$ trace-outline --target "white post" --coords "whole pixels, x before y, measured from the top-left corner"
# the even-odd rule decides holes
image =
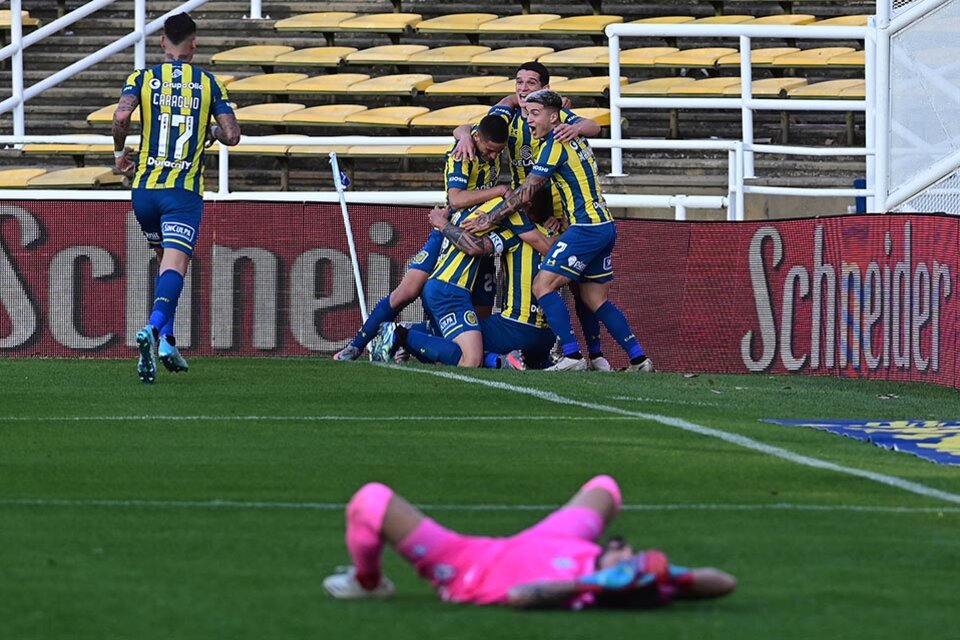
[[[742,129],[743,143],[751,149],[745,153],[744,164],[745,178],[755,178],[754,155],[752,148],[754,137],[753,111],[749,105],[752,98],[752,71],[751,48],[751,38],[747,36],[740,36],[740,61],[741,97],[743,104],[741,112],[742,118]]]
[[[865,144],[867,151],[865,158],[866,170],[865,181],[867,190],[875,189],[876,183],[875,158],[876,144],[877,111],[876,106],[876,57],[877,42],[876,33],[876,18],[871,16],[868,20],[868,28],[865,40],[865,67],[866,101],[867,105],[865,113]],[[874,195],[866,196],[866,212],[877,212],[877,204],[876,191]]]
[[[138,37],[135,47],[135,52],[134,69],[144,69],[146,66],[146,44],[147,40],[146,27],[146,17],[145,0],[135,0],[134,13],[134,32]]]
[[[13,117],[13,135],[24,135],[25,131],[24,101],[23,94],[23,60],[21,0],[11,0],[11,44],[16,47],[12,57],[11,69],[12,73],[12,96],[19,100],[15,106]]]
[[[729,221],[735,215],[736,199],[736,192],[738,191],[737,182],[737,172],[736,168],[737,158],[735,148],[728,150],[728,178],[727,207],[727,217]]]
[[[675,197],[675,221],[684,221],[687,219],[686,214],[687,210],[685,201],[687,197],[683,195],[679,195]]]
[[[249,19],[262,19],[261,0],[251,0],[250,11]]]
[[[341,172],[336,153],[332,151],[329,155],[332,168],[334,182],[339,198],[343,220],[352,262],[355,282],[362,318],[365,323],[368,317],[363,286],[356,249],[354,243],[352,230],[344,193],[344,186],[341,179]]]
[[[229,154],[227,145],[220,143],[218,158],[218,194],[229,194]]]
[[[733,209],[733,213],[732,217],[728,216],[728,220],[733,221],[741,221],[745,219],[744,200],[744,151],[742,142],[737,142],[735,150],[736,164],[735,162],[736,172],[736,182],[737,186],[736,203]]]
[[[876,71],[875,76],[876,94],[875,107],[876,111],[875,150],[875,193],[877,212],[883,213],[887,212],[887,202],[889,191],[890,161],[889,152],[891,123],[890,102],[890,44],[889,29],[877,19],[876,24]]]
[[[610,125],[610,137],[612,141],[619,142],[622,138],[620,98],[620,53],[619,36],[612,35],[608,37],[609,45],[609,66],[610,82],[609,89]],[[624,177],[622,157],[622,148],[614,145],[611,149],[611,170],[610,177]]]

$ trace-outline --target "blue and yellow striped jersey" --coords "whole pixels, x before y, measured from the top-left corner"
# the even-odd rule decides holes
[[[470,291],[473,290],[481,257],[474,257],[465,253],[445,238],[436,265],[430,277]],[[509,218],[501,222],[498,229],[481,233],[492,240],[497,253],[502,253],[515,236],[528,231],[531,227],[522,214],[516,213]],[[491,211],[504,200],[498,197],[476,206],[454,212],[451,217],[451,222],[456,225],[480,214]]]
[[[504,272],[506,287],[501,315],[511,320],[541,328],[548,326],[532,290],[532,283],[539,270],[542,257],[532,246],[516,237],[517,242],[507,243],[501,262]],[[552,235],[543,227],[537,224],[536,228],[546,235]]]
[[[190,64],[178,62],[165,62],[150,68],[135,71],[128,78],[121,95],[134,95],[139,99],[141,114],[141,144],[132,187],[151,189],[180,188],[197,193],[203,193],[203,174],[204,144],[210,117],[233,112],[224,86],[209,72]]]
[[[499,179],[501,166],[499,155],[494,161],[488,161],[481,158],[457,160],[453,157],[453,151],[456,145],[454,144],[447,150],[444,175],[445,193],[449,204],[449,192],[451,188],[464,190],[487,189],[495,187]],[[478,127],[474,126],[471,133],[475,133]]]
[[[511,188],[515,189],[522,184],[537,159],[541,145],[541,141],[533,136],[528,124],[519,107],[513,109],[498,105],[490,109],[487,115],[498,115],[508,122],[509,134],[507,148],[510,157],[511,177]],[[563,108],[560,112],[560,122],[574,124],[581,118],[569,110]]]
[[[571,141],[562,143],[555,141],[552,131],[543,141],[537,161],[530,173],[552,180],[553,185],[559,193],[564,212],[570,224],[589,225],[605,224],[612,221],[612,217],[602,195],[596,159],[588,142],[581,135]]]

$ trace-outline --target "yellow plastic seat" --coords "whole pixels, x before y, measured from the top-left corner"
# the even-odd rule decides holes
[[[231,85],[230,94],[279,94],[286,93],[288,85],[307,79],[308,75],[300,73],[272,73],[252,76],[234,81]]]
[[[397,74],[371,78],[350,86],[350,94],[378,95],[415,95],[433,84],[433,77],[428,74]]]
[[[441,16],[422,21],[416,25],[416,31],[424,33],[452,33],[459,34],[478,33],[480,25],[498,19],[499,15],[488,13],[460,13]]]
[[[707,78],[690,83],[669,88],[667,92],[668,96],[687,97],[722,97],[725,90],[733,86],[739,87],[740,82],[740,78],[732,77],[723,77],[719,78]]]
[[[692,16],[661,16],[657,17],[645,18],[630,21],[628,24],[683,24],[695,21],[697,19]]]
[[[0,29],[10,30],[12,26],[12,11],[8,9],[0,10]],[[31,17],[29,11],[21,10],[21,25],[24,27],[30,26],[34,27],[40,25],[40,20],[36,18]]]
[[[332,151],[340,155],[346,155],[350,148],[350,145],[323,145],[319,146],[299,145],[291,145],[287,150],[287,155],[293,157],[328,156]]]
[[[803,78],[767,78],[759,80],[754,80],[751,84],[751,92],[753,97],[760,98],[777,98],[786,97],[789,91],[807,85],[807,80]],[[741,96],[741,88],[738,78],[738,83],[723,90],[723,96]]]
[[[412,145],[407,148],[407,155],[411,157],[441,157],[445,156],[451,145]]]
[[[505,76],[477,76],[471,77],[458,78],[451,80],[433,84],[425,89],[426,95],[448,95],[479,96],[490,95],[487,91],[489,86],[507,81],[515,82],[516,81]]]
[[[226,87],[230,85],[236,78],[236,76],[232,74],[226,74],[218,73],[213,76],[219,81]]]
[[[774,47],[776,48],[752,49],[750,58],[752,66],[758,67],[771,65],[774,59],[780,56],[800,51],[800,49],[795,47]],[[740,63],[740,52],[724,56],[717,61],[717,66],[722,67],[739,67]]]
[[[810,26],[867,26],[870,15],[850,15],[848,16],[841,16],[818,21],[810,24]]]
[[[572,95],[594,97],[601,97],[605,95],[610,85],[610,78],[606,76],[578,78],[562,81],[555,81],[551,78],[551,88],[563,95]],[[628,82],[625,77],[621,77],[621,86]]]
[[[756,17],[749,15],[744,15],[722,15],[705,17],[693,20],[692,23],[699,24],[739,24],[753,21]]]
[[[671,88],[692,83],[696,81],[693,77],[672,77],[656,78],[632,83],[621,86],[621,96],[637,97],[666,96]]]
[[[611,121],[610,116],[610,110],[607,108],[594,107],[592,108],[577,108],[573,109],[574,113],[583,118],[592,120],[601,126],[609,126]]]
[[[343,31],[389,33],[404,33],[409,31],[422,20],[421,14],[413,13],[379,13],[358,16],[344,20],[331,29],[334,31]]]
[[[25,155],[40,155],[63,156],[85,156],[90,152],[93,145],[68,143],[32,143],[23,145],[21,152]],[[109,146],[112,152],[112,145],[98,145],[105,147]]]
[[[539,32],[543,24],[562,18],[557,14],[526,14],[505,17],[483,23],[479,27],[479,33],[523,33],[527,34]]]
[[[19,169],[8,169],[0,170],[0,189],[4,188],[11,189],[19,189],[26,188],[30,180],[46,173],[47,169],[37,168],[23,168]]]
[[[586,15],[563,18],[545,23],[541,25],[540,31],[549,33],[554,32],[582,35],[604,35],[604,29],[608,24],[623,23],[623,17],[614,15]]]
[[[865,50],[857,50],[855,51],[831,57],[827,61],[827,67],[844,67],[863,68],[865,65]]]
[[[366,74],[334,74],[315,76],[287,85],[287,93],[292,94],[338,94],[349,93],[351,86],[371,78]]]
[[[387,157],[402,158],[407,157],[407,153],[409,146],[403,145],[354,145],[341,155],[352,157]]]
[[[242,124],[256,124],[279,125],[284,124],[284,116],[304,109],[306,105],[294,103],[265,103],[242,107],[235,111],[238,122]]]
[[[428,65],[448,65],[465,66],[470,64],[473,57],[490,51],[490,47],[475,45],[457,45],[431,49],[411,55],[407,61],[411,65],[417,64]]]
[[[761,25],[765,24],[780,25],[805,25],[813,23],[816,19],[815,16],[808,14],[783,14],[781,15],[765,16],[749,21],[748,24],[753,25]]]
[[[244,46],[215,53],[210,60],[216,65],[226,64],[245,65],[258,65],[271,64],[279,56],[294,51],[293,47],[277,45],[257,45],[253,46]]]
[[[413,127],[433,127],[454,128],[462,124],[479,122],[488,113],[490,106],[475,104],[473,105],[457,105],[436,110],[413,118],[409,124]]]
[[[848,47],[826,47],[820,48],[804,50],[776,57],[769,65],[774,68],[821,67],[826,67],[830,58],[855,51],[855,49]]]
[[[332,105],[322,105],[291,112],[283,116],[283,123],[289,125],[304,125],[308,126],[315,125],[327,126],[344,125],[348,116],[367,110],[367,106],[352,104],[334,104]]]
[[[588,47],[581,47],[559,51],[539,57],[538,61],[549,67],[604,67],[608,66],[609,56],[609,49],[605,46],[590,46]]]
[[[794,89],[788,92],[789,98],[808,99],[863,99],[865,89],[865,80],[845,79],[843,80],[834,80],[816,83]]]
[[[290,145],[269,145],[247,144],[242,144],[230,147],[228,152],[232,155],[244,155],[281,157],[286,155]],[[215,154],[219,153],[220,147],[219,143],[213,143],[206,153]]]
[[[494,50],[474,56],[471,61],[471,65],[488,66],[509,66],[514,67],[529,61],[537,60],[540,57],[554,52],[554,49],[549,47],[512,47]]]
[[[113,173],[113,169],[105,167],[78,167],[51,171],[35,177],[27,181],[27,188],[72,188],[76,189],[93,188],[104,186],[121,185],[124,177]]]
[[[631,49],[621,51],[620,63],[622,67],[652,67],[656,66],[656,60],[661,57],[679,52],[680,50],[675,47],[643,47]]]
[[[112,124],[114,114],[118,104],[113,103],[99,109],[89,114],[86,119],[88,124]],[[132,112],[131,121],[139,123],[140,119],[140,110],[136,109]]]
[[[429,112],[429,108],[417,106],[395,106],[370,109],[346,117],[345,121],[350,124],[359,125],[389,126],[396,127],[407,127],[413,118]]]
[[[659,67],[673,67],[696,68],[711,67],[715,65],[720,58],[733,53],[739,53],[736,49],[721,47],[711,47],[707,48],[703,48],[683,50],[655,58],[655,65]]]
[[[278,31],[328,31],[336,27],[345,20],[358,16],[353,12],[318,12],[314,13],[302,14],[278,21],[274,25],[274,29]]]
[[[273,61],[274,66],[293,66],[302,67],[306,66],[329,67],[336,67],[340,65],[346,56],[359,50],[353,47],[327,46],[325,47],[314,47],[296,50],[276,57]]]
[[[422,45],[382,45],[357,51],[346,56],[345,61],[349,64],[400,64],[408,62],[411,55],[427,51],[429,47]]]

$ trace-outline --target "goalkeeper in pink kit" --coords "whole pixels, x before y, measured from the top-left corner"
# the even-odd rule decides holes
[[[736,587],[733,576],[713,568],[687,568],[670,564],[665,554],[655,549],[637,553],[621,538],[613,538],[602,546],[596,542],[620,508],[622,500],[618,485],[610,476],[598,476],[588,481],[566,505],[530,528],[510,537],[496,538],[463,535],[440,526],[381,483],[368,483],[353,496],[346,509],[346,543],[354,565],[347,572],[326,577],[324,587],[331,596],[344,599],[388,597],[395,591],[392,582],[381,573],[381,550],[386,542],[413,565],[420,575],[431,582],[444,601],[482,605],[508,605],[519,608],[553,607],[574,609],[595,606],[647,608],[664,605],[677,598],[712,598],[729,594]]]

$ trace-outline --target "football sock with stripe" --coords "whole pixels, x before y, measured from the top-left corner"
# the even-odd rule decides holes
[[[382,323],[391,321],[399,314],[399,309],[393,309],[390,304],[390,296],[387,295],[377,303],[355,337],[350,344],[358,349],[363,349],[376,336],[380,326]]]
[[[462,356],[462,350],[455,342],[414,330],[410,330],[407,334],[405,343],[408,350],[416,356],[419,360],[457,366]]]
[[[172,323],[180,295],[183,289],[184,279],[182,275],[173,269],[167,269],[158,275],[155,287],[155,298],[149,322],[156,330],[165,327],[168,322]]]
[[[578,341],[573,331],[569,312],[560,294],[555,291],[539,297],[538,303],[550,327],[559,338],[564,356],[576,358],[581,357]]]
[[[640,361],[644,356],[644,352],[632,331],[623,313],[611,301],[607,301],[596,310],[597,316],[617,342],[627,353],[632,362],[635,360]]]

